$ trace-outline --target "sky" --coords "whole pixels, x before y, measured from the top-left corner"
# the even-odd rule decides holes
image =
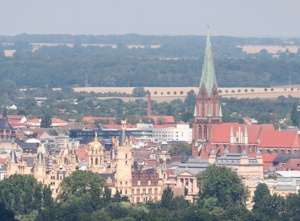
[[[80,34],[91,35],[125,34],[134,33],[145,35],[206,35],[208,23],[211,35],[218,36],[259,37],[300,37],[300,0],[0,0],[0,35],[16,35],[24,33],[31,34],[69,34],[76,35]]]

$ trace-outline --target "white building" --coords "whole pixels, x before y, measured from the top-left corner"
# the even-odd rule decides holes
[[[157,138],[158,142],[162,142],[163,140],[170,141],[184,141],[190,143],[192,142],[192,128],[190,128],[188,124],[169,124],[165,125],[154,125],[153,128],[153,137],[156,138]]]

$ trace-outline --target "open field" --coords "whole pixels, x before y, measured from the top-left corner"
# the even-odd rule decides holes
[[[300,92],[299,85],[295,85],[291,88],[287,87],[261,88],[239,87],[223,88],[219,88],[221,97],[230,98],[238,98],[236,99],[245,98],[252,98],[271,99],[275,99],[280,96],[286,97],[291,96],[300,98]],[[151,99],[160,102],[164,101],[169,102],[173,100],[178,98],[183,100],[186,96],[187,92],[191,90],[198,91],[198,87],[144,87],[147,92],[148,89],[151,93]],[[74,92],[79,92],[84,91],[84,92],[107,93],[125,93],[129,95],[133,92],[134,87],[82,87],[80,88],[74,88]],[[131,101],[141,98],[127,97],[117,97],[117,96],[113,98],[119,98],[125,101]],[[114,97],[100,97],[97,99],[109,99]]]

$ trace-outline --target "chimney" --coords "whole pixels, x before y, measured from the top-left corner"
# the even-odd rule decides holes
[[[147,109],[147,117],[150,117],[151,115],[151,92],[149,91],[147,91],[148,104]]]

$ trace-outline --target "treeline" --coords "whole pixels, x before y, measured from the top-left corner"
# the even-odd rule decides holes
[[[86,79],[89,86],[100,87],[112,86],[123,87],[143,87],[148,86],[152,87],[191,86],[198,86],[200,81],[203,59],[190,59],[168,60],[140,58],[117,57],[113,58],[94,56],[66,56],[64,57],[36,57],[38,58],[26,57],[0,58],[0,75],[1,79],[7,79],[13,81],[18,88],[24,88],[28,87],[33,88],[78,87],[86,86]],[[215,62],[217,81],[219,87],[271,87],[275,85],[289,84],[289,79],[295,84],[300,84],[300,55],[298,58],[284,60],[270,59],[261,60],[252,58],[246,59],[230,59],[216,60]]]
[[[73,119],[81,120],[83,116],[88,116],[103,117],[102,121],[96,122],[105,124],[109,122],[104,119],[107,118],[116,117],[116,123],[120,123],[120,119],[125,117],[129,124],[135,124],[141,121],[145,122],[149,122],[147,115],[147,102],[145,98],[145,89],[141,87],[135,88],[132,92],[135,97],[140,97],[140,99],[125,102],[120,98],[113,98],[109,99],[109,96],[132,96],[128,94],[112,94],[80,93],[76,93],[69,87],[65,87],[60,91],[54,91],[50,89],[38,89],[22,91],[18,91],[15,85],[10,81],[7,80],[0,83],[0,92],[2,95],[0,98],[0,106],[9,106],[13,104],[17,106],[17,110],[9,110],[8,114],[19,114],[24,115],[28,118],[37,117],[41,117],[47,113],[54,117],[58,117],[66,120]],[[299,99],[290,96],[287,98],[281,96],[276,99],[249,99],[221,98],[223,117],[223,122],[243,122],[243,117],[255,118],[260,123],[271,123],[278,127],[284,127],[292,125],[298,126],[298,116],[297,107],[299,104]],[[151,101],[152,116],[164,116],[169,115],[174,116],[176,122],[192,122],[194,108],[196,103],[196,93],[192,90],[186,94],[185,100],[176,99],[170,102],[161,102]],[[33,97],[45,97],[48,99],[41,103],[37,102]],[[97,99],[103,96],[108,98],[105,100]],[[285,122],[278,123],[282,118]],[[294,107],[293,115],[291,114]]]
[[[130,86],[136,87],[143,86],[160,86],[164,87],[173,86],[197,86],[200,80],[205,43],[205,36],[145,36],[133,35],[111,36],[80,36],[58,35],[21,35],[12,37],[6,36],[0,36],[0,42],[5,43],[10,42],[15,44],[4,44],[0,45],[0,51],[9,50],[16,50],[12,58],[4,57],[4,52],[0,58],[0,77],[14,82],[18,88],[30,87],[37,88],[44,88],[85,86],[87,77],[89,86],[119,86],[123,87]],[[237,45],[248,44],[270,44],[283,45],[289,42],[282,39],[248,39],[228,37],[211,37],[215,62],[218,86],[225,87],[237,86],[262,87],[267,87],[275,85],[288,84],[290,77],[293,84],[300,84],[300,51],[295,54],[287,52],[277,53],[278,58],[274,58],[265,51],[254,55],[243,52],[241,48],[236,48]],[[30,42],[74,43],[74,47],[63,46],[43,47],[33,51],[33,47]],[[82,47],[82,43],[116,44],[118,48],[92,46]],[[146,48],[128,48],[127,44],[142,44]],[[151,48],[151,45],[159,45],[159,48]]]
[[[42,184],[37,182],[32,175],[13,175],[0,182],[0,220],[57,221],[91,221],[98,220],[111,221],[115,220],[130,221],[166,221],[170,220],[187,221],[196,220],[211,221],[215,220],[229,221],[278,220],[298,220],[300,208],[300,194],[290,194],[285,198],[275,194],[271,195],[269,190],[266,184],[258,184],[252,201],[247,201],[249,193],[236,173],[229,168],[225,167],[219,167],[214,165],[209,167],[204,171],[198,174],[197,179],[197,185],[200,190],[198,195],[194,199],[196,203],[191,203],[185,200],[183,196],[175,196],[170,186],[163,190],[161,201],[155,202],[149,201],[135,205],[129,204],[129,199],[125,196],[121,196],[118,190],[113,197],[111,191],[107,186],[104,180],[96,173],[89,171],[76,171],[62,181],[58,195],[54,201],[51,197],[51,191],[48,186],[42,187]],[[247,209],[250,205],[253,205],[253,211]],[[188,194],[187,188],[184,194]]]

